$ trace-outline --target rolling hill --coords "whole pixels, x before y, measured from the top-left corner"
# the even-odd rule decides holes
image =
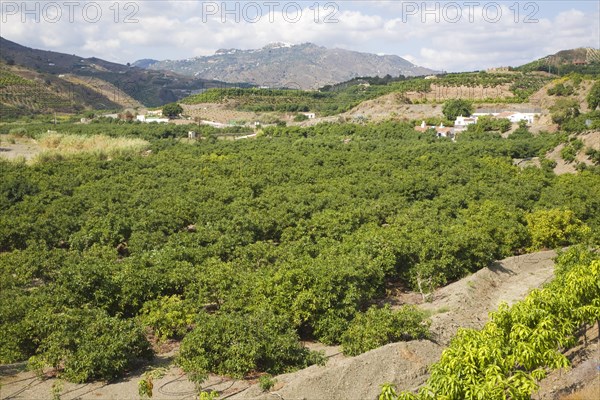
[[[579,48],[573,49],[563,50],[515,68],[518,70],[526,72],[535,71],[543,71],[555,74],[562,75],[572,72],[577,72],[581,73],[594,74],[600,73],[600,50],[592,48]]]
[[[22,67],[10,72],[20,75],[27,70],[30,75],[36,75],[43,80],[49,79],[54,80],[68,76],[75,77],[83,86],[101,96],[106,95],[106,88],[108,84],[113,88],[112,93],[121,93],[146,106],[155,107],[180,99],[208,88],[228,86],[221,82],[205,79],[182,76],[172,72],[149,70],[111,62],[96,58],[84,58],[79,56],[29,48],[0,37],[0,62],[5,63],[7,67],[17,66]],[[96,107],[92,101],[91,106],[95,108],[114,108],[103,99],[98,101]],[[67,82],[67,86],[74,85],[74,82]]]

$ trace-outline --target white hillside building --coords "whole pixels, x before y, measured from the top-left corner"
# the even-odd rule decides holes
[[[155,117],[151,118],[147,118],[146,115],[139,115],[136,117],[137,121],[139,121],[145,123],[150,123],[154,122],[159,123],[168,123],[170,119],[166,118],[157,118]]]
[[[533,124],[536,117],[541,114],[538,112],[530,112],[508,111],[503,111],[499,112],[494,111],[490,112],[477,112],[472,115],[473,117],[488,116],[492,116],[496,118],[503,118],[507,119],[512,123],[518,123],[521,121],[525,121],[529,124]]]
[[[465,117],[461,115],[457,117],[454,123],[455,132],[456,131],[462,131],[466,130],[468,125],[474,124],[478,122],[478,117],[474,116],[470,117]]]
[[[525,113],[518,112],[514,113],[510,116],[507,118],[513,123],[517,123],[521,121],[526,121],[528,125],[529,124],[533,124],[536,114],[534,113]]]

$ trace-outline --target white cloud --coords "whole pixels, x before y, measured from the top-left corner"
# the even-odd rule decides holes
[[[430,43],[422,47],[412,60],[420,65],[436,68],[444,68],[450,71],[483,69],[491,66],[518,65],[536,58],[565,49],[586,46],[598,46],[598,36],[594,29],[598,19],[598,14],[587,15],[581,12],[574,10],[560,13],[553,19],[541,19],[536,23],[526,24],[521,22],[516,24],[512,18],[502,19],[494,24],[482,19],[476,20],[472,23],[463,21],[456,26],[445,23],[412,24],[411,37],[422,38],[426,35],[431,36]],[[510,16],[510,10],[503,8],[503,13]]]
[[[2,35],[23,45],[85,56],[94,56],[124,63],[140,58],[179,59],[212,54],[219,48],[259,48],[270,42],[281,41],[293,43],[312,42],[329,47],[339,47],[375,53],[405,54],[404,58],[423,66],[450,71],[476,69],[499,65],[516,65],[567,48],[586,46],[600,46],[598,10],[586,13],[578,9],[580,2],[570,2],[572,8],[539,19],[537,23],[523,23],[524,14],[519,15],[520,20],[516,24],[509,4],[502,5],[502,18],[495,23],[489,22],[494,13],[485,15],[481,7],[473,9],[474,20],[470,23],[467,12],[463,9],[463,18],[457,23],[444,22],[444,16],[453,17],[451,13],[436,15],[419,13],[404,15],[409,3],[418,6],[421,2],[372,1],[340,3],[339,10],[324,9],[325,2],[318,2],[322,6],[317,10],[309,8],[315,3],[298,1],[303,7],[299,21],[290,22],[296,15],[292,7],[289,14],[282,14],[283,2],[269,15],[264,8],[261,19],[253,23],[242,21],[254,15],[244,15],[241,1],[238,6],[240,22],[236,24],[234,14],[224,14],[226,21],[222,22],[221,10],[207,9],[207,4],[221,6],[219,2],[173,1],[152,1],[133,2],[137,7],[124,9],[126,2],[119,2],[118,14],[113,7],[116,2],[94,2],[102,5],[102,16],[96,23],[82,17],[82,5],[76,10],[74,22],[68,22],[66,11],[57,23],[21,21],[21,15],[2,15]],[[322,23],[327,15],[339,21],[335,23]],[[233,5],[228,4],[230,11],[235,9]]]

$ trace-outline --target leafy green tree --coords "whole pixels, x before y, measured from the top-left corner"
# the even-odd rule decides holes
[[[364,313],[359,313],[352,322],[347,330],[342,337],[342,349],[345,355],[354,356],[376,348],[392,342],[427,338],[429,336],[428,325],[424,320],[424,314],[413,306],[404,306],[399,309],[394,311],[388,305],[382,308],[372,307]]]
[[[310,351],[301,345],[293,328],[284,318],[267,311],[261,311],[251,314],[230,313],[209,315],[205,313],[200,314],[196,323],[196,328],[183,339],[178,362],[194,381],[202,382],[210,371],[241,378],[250,372],[258,370],[275,374],[283,372],[291,368],[306,366],[308,362]]]
[[[530,140],[534,137],[527,126],[527,122],[525,121],[520,121],[519,123],[519,127],[507,137],[510,139],[513,140]]]
[[[294,116],[294,121],[296,122],[300,122],[305,121],[309,119],[307,115],[305,114],[299,113]]]
[[[568,120],[576,117],[580,114],[579,103],[575,99],[567,98],[560,98],[562,99],[557,99],[553,106],[550,108],[552,121],[558,124],[562,124]]]
[[[426,384],[416,393],[405,392],[397,394],[394,387],[388,384],[382,386],[380,400],[420,399],[425,400],[440,398],[451,399],[527,399],[539,388],[538,381],[546,377],[549,371],[569,367],[569,360],[562,353],[575,344],[574,335],[581,329],[600,320],[600,308],[598,301],[600,294],[600,261],[595,253],[578,249],[560,255],[558,259],[557,276],[547,287],[531,292],[526,299],[510,307],[504,302],[496,312],[490,314],[490,321],[481,330],[463,329],[459,330],[447,349],[443,353],[439,362],[430,367],[431,374]]]
[[[472,102],[467,100],[459,99],[453,99],[445,102],[443,106],[442,111],[446,118],[450,120],[454,120],[461,115],[467,117],[471,115],[474,109]]]
[[[502,133],[507,132],[511,127],[511,123],[508,119],[504,118],[500,118],[500,119],[489,116],[483,116],[478,119],[477,124],[472,124],[468,126],[469,132],[473,132],[474,131],[479,133],[486,132],[491,132],[496,131]]]
[[[600,105],[600,80],[597,79],[591,89],[587,97],[588,106],[591,111],[593,111],[597,109]]]
[[[177,103],[170,103],[163,106],[162,111],[163,115],[168,117],[171,118],[176,117],[182,113],[183,113],[183,108]]]
[[[574,90],[573,86],[567,86],[562,83],[558,83],[547,91],[548,95],[561,96],[569,96],[573,94],[574,94]]]
[[[141,320],[143,324],[152,328],[158,339],[163,341],[172,338],[183,337],[193,322],[195,314],[190,304],[184,301],[177,295],[159,298],[145,303],[141,311]]]
[[[95,309],[70,309],[53,315],[49,313],[45,319],[46,324],[41,330],[39,334],[40,345],[36,355],[29,358],[29,367],[33,369],[42,369],[46,367],[54,367],[69,380],[75,382],[85,382],[96,379],[101,379],[110,381],[118,377],[136,361],[141,358],[150,359],[153,355],[151,348],[144,335],[142,329],[131,320],[123,320],[108,316],[105,312]],[[39,311],[47,313],[47,309]]]
[[[575,216],[574,212],[570,210],[550,209],[552,210],[539,210],[527,215],[526,218],[531,239],[531,245],[530,250],[535,251],[545,247],[550,248],[555,248],[579,242],[587,238],[591,232],[590,228]]]
[[[566,161],[570,163],[574,161],[579,151],[584,147],[584,143],[581,140],[577,139],[576,140],[572,140],[564,146],[560,153],[561,157]]]

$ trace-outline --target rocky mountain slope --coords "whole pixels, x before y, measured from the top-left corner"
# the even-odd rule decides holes
[[[273,43],[262,48],[253,50],[221,49],[211,56],[197,57],[184,60],[168,60],[164,61],[146,60],[137,61],[134,65],[155,70],[167,70],[186,75],[206,79],[216,79],[228,82],[245,82],[261,86],[307,89],[314,89],[327,85],[346,81],[355,77],[366,76],[404,75],[408,76],[429,75],[436,71],[417,66],[398,56],[392,55],[379,55],[340,49],[330,49],[310,43],[295,45],[280,43]]]

